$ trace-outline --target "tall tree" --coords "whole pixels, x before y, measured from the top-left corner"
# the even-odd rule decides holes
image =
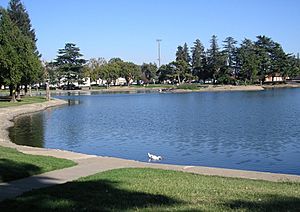
[[[209,78],[209,76],[206,67],[207,66],[206,55],[204,47],[199,39],[198,39],[194,42],[194,46],[192,48],[192,57],[191,61],[192,67],[192,73],[199,78],[197,79],[199,80],[203,80],[204,83],[205,81],[205,80]]]
[[[25,85],[25,92],[27,92],[27,85],[30,85],[38,81],[38,77],[39,78],[43,75],[42,66],[41,62],[37,62],[37,59],[33,57],[40,57],[39,53],[37,49],[36,42],[37,40],[34,29],[32,27],[30,18],[28,13],[27,12],[25,7],[20,0],[10,0],[9,5],[7,10],[9,15],[11,19],[21,31],[24,36],[28,37],[31,41],[31,45],[30,49],[33,53],[30,52],[30,56],[24,58],[27,63],[27,65],[23,67],[22,72],[23,70],[23,75],[21,80],[21,84]],[[32,63],[32,61],[35,61],[35,64]]]
[[[183,50],[183,54],[184,58],[183,59],[185,62],[189,64],[191,60],[191,59],[188,46],[187,43],[184,43]]]
[[[253,83],[256,81],[257,76],[259,68],[259,57],[256,52],[256,48],[254,43],[250,40],[249,39],[245,39],[242,43],[240,47],[237,51],[237,59],[238,75],[239,79],[244,81],[246,85],[248,82]]]
[[[22,0],[11,0],[9,3],[8,12],[11,19],[19,28],[23,34],[23,35],[27,36],[32,39],[35,45],[36,40],[37,41],[35,33],[35,30],[32,28],[31,21],[25,7],[24,6],[21,1]]]
[[[67,79],[68,87],[73,80],[79,78],[84,64],[86,63],[86,60],[81,58],[83,56],[80,52],[80,48],[75,45],[77,44],[69,43],[65,43],[65,48],[61,49],[58,50],[58,54],[54,64],[58,67],[58,69],[61,73]]]
[[[236,46],[237,42],[233,37],[228,37],[223,41],[224,45],[224,52],[226,59],[226,65],[228,69],[229,73],[235,77],[237,73],[236,72],[236,64],[237,50]]]
[[[186,42],[185,44],[184,42],[184,46],[182,47],[183,46],[178,46],[177,48],[176,57],[176,61],[182,60],[189,64],[191,60],[190,54],[189,53],[189,49]]]
[[[273,47],[274,43],[271,38],[264,36],[257,36],[257,40],[255,43],[257,54],[259,57],[259,71],[258,73],[261,83],[263,83],[265,79],[265,76],[272,73],[271,64],[272,66],[271,55],[271,50]]]
[[[182,46],[178,46],[177,48],[176,55],[176,61],[183,60],[184,61],[185,60],[185,56],[184,49]]]
[[[12,101],[16,101],[15,96],[15,90],[18,84],[20,84],[22,76],[21,67],[22,69],[22,57],[19,55],[24,55],[23,50],[25,52],[24,43],[28,41],[22,34],[18,27],[12,22],[6,10],[0,7],[0,18],[1,16],[0,23],[0,77],[5,85],[8,85],[10,89],[10,96],[12,97]]]
[[[209,72],[213,79],[213,83],[215,83],[218,77],[222,67],[224,66],[224,58],[219,50],[218,44],[217,41],[217,36],[215,35],[213,35],[210,42],[211,43],[210,48],[207,52],[207,59]]]

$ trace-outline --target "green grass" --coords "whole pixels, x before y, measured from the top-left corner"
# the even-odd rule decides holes
[[[5,182],[22,178],[37,174],[67,167],[70,167],[76,165],[73,161],[51,157],[30,155],[24,154],[14,149],[10,148],[2,147],[0,145],[0,182]]]
[[[199,86],[198,88],[197,84],[181,84],[177,86],[177,89],[192,90],[199,90]]]
[[[101,173],[72,182],[44,189],[36,190],[25,194],[15,199],[5,201],[0,204],[0,211],[111,211],[300,211],[300,183],[278,183],[262,181],[218,177],[204,176],[180,172],[149,169],[120,169]]]
[[[4,101],[7,97],[6,98],[2,97],[0,103],[0,108],[15,106],[20,106],[20,105],[36,103],[41,103],[46,101],[46,98],[43,96],[36,96],[32,97],[26,96],[27,97],[23,97],[22,96],[21,101],[15,102],[10,102],[9,100],[5,101]]]

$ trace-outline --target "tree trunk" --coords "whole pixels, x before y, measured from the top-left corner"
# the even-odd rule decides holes
[[[21,90],[19,85],[18,85],[16,90],[17,96],[16,100],[17,98],[17,100],[21,100]]]
[[[29,89],[29,96],[32,97],[32,89],[30,84]]]
[[[11,102],[16,102],[16,99],[14,91],[13,94],[11,98]]]
[[[9,85],[10,95],[12,97],[14,93],[14,89],[13,85]]]
[[[28,85],[26,83],[25,88],[25,95],[27,95],[28,89]]]
[[[180,75],[178,73],[178,83],[181,84]]]
[[[47,81],[46,86],[46,100],[49,101],[50,101],[50,93],[49,84]]]

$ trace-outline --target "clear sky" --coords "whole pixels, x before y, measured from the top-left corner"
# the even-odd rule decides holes
[[[213,34],[217,35],[220,47],[226,37],[231,36],[240,42],[245,38],[255,39],[256,35],[265,35],[280,43],[286,52],[293,53],[300,52],[300,0],[22,0],[29,14],[38,39],[38,49],[43,54],[42,58],[48,61],[56,57],[58,48],[63,48],[66,42],[74,42],[79,46],[86,59],[94,57],[103,57],[108,60],[113,57],[117,57],[140,64],[144,62],[157,62],[157,38],[162,39],[161,46],[162,63],[167,63],[174,60],[177,46],[187,42],[189,48],[198,37],[207,49],[210,39]],[[7,7],[9,0],[0,0],[0,6]]]

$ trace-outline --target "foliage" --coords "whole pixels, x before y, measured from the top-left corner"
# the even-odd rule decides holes
[[[143,63],[141,67],[142,77],[141,77],[144,82],[148,84],[148,83],[153,82],[157,79],[156,74],[158,70],[157,65],[155,63],[151,63],[147,64],[148,63]]]
[[[0,23],[0,77],[5,85],[9,85],[12,91],[16,88],[18,84],[20,84],[23,75],[22,70],[24,64],[22,60],[24,56],[24,52],[27,52],[27,47],[28,39],[24,36],[23,36],[21,32],[18,28],[11,20],[6,10],[2,9],[0,11],[1,18]],[[14,97],[16,96],[12,92],[13,101],[15,101]]]
[[[213,79],[213,83],[216,83],[219,76],[221,72],[221,70],[225,70],[224,66],[226,64],[224,55],[220,52],[217,41],[217,36],[215,35],[213,35],[210,42],[211,42],[210,49],[207,50],[207,67],[209,72]]]
[[[122,62],[120,68],[121,68],[120,73],[121,77],[125,78],[126,82],[128,86],[130,85],[132,80],[137,79],[140,77],[140,72],[141,74],[140,68],[139,66],[131,62]]]
[[[34,29],[32,28],[31,21],[27,12],[24,6],[20,0],[12,0],[9,2],[9,6],[7,10],[11,20],[20,30],[22,34],[26,37],[27,42],[24,42],[24,47],[26,44],[26,52],[24,52],[22,60],[23,62],[21,84],[26,86],[32,84],[42,78],[43,72],[42,64],[39,59],[40,56],[36,46],[36,41],[37,41]]]
[[[81,58],[83,56],[80,52],[80,48],[75,45],[77,44],[70,43],[66,43],[64,48],[58,50],[58,54],[56,59],[55,60],[54,64],[57,68],[61,75],[65,77],[67,81],[68,85],[75,79],[78,79],[81,73],[83,66],[86,62],[86,60]]]
[[[192,72],[194,76],[197,76],[199,81],[201,80],[204,82],[210,77],[209,73],[207,69],[207,60],[205,51],[204,47],[199,39],[198,39],[194,42],[194,46],[192,49]]]
[[[104,172],[61,185],[51,187],[28,192],[17,198],[10,200],[3,201],[0,205],[0,211],[63,211],[300,211],[300,200],[299,196],[300,188],[300,183],[268,182],[264,181],[207,176],[181,172],[152,169],[131,168],[114,170]]]

